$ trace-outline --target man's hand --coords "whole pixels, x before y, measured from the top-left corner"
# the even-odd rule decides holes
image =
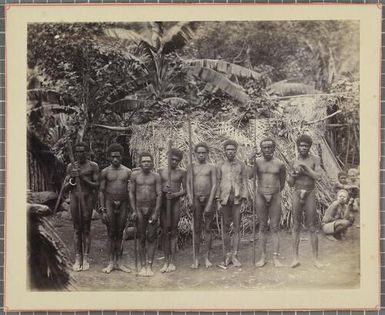
[[[131,215],[130,220],[134,222],[136,222],[138,218],[138,216],[136,212],[133,212]]]
[[[166,198],[170,200],[179,197],[179,194],[174,192],[169,192],[166,194]]]
[[[219,213],[222,213],[222,210],[223,208],[220,202],[220,200],[217,200],[217,209]]]
[[[80,174],[80,173],[79,169],[75,168],[77,169],[72,169],[70,173],[70,177],[73,177],[74,178],[79,176]]]
[[[155,212],[150,218],[148,222],[151,224],[155,224],[156,223],[158,219],[158,216]]]
[[[107,225],[108,223],[109,225],[109,218],[106,212],[104,212],[102,213],[102,217],[101,219],[103,223]]]

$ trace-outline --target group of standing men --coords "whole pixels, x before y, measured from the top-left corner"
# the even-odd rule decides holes
[[[179,166],[184,154],[178,149],[168,150],[169,167],[155,172],[152,154],[144,152],[139,155],[139,168],[132,171],[121,164],[123,152],[122,146],[114,143],[107,149],[111,164],[100,172],[97,164],[87,159],[87,146],[84,142],[76,144],[75,151],[77,159],[68,165],[65,188],[71,191],[71,211],[75,233],[75,262],[72,268],[76,271],[89,269],[90,231],[91,214],[95,204],[93,191],[99,189],[99,206],[98,211],[107,227],[108,235],[108,250],[109,262],[102,272],[109,273],[115,269],[127,272],[131,270],[122,264],[122,242],[123,232],[129,220],[135,223],[139,246],[140,276],[154,276],[152,268],[158,236],[159,222],[161,231],[160,237],[165,255],[165,263],[160,272],[171,272],[176,270],[177,231],[180,213],[180,200],[182,196],[187,195],[188,204],[193,211],[194,259],[191,268],[198,268],[202,228],[205,234],[204,264],[208,268],[212,266],[210,256],[212,236],[211,229],[215,206],[221,214],[224,248],[224,265],[242,266],[239,258],[241,211],[248,196],[247,179],[257,180],[257,188],[255,192],[255,205],[260,221],[259,226],[261,257],[255,266],[262,267],[266,264],[266,242],[269,218],[273,241],[273,262],[276,267],[283,266],[279,260],[279,226],[281,215],[281,193],[286,183],[286,168],[283,162],[274,156],[275,142],[272,138],[265,138],[260,142],[261,158],[253,155],[248,166],[236,158],[238,144],[232,140],[227,140],[223,145],[225,159],[214,166],[208,163],[209,147],[204,143],[197,144],[194,149],[197,162],[184,169]],[[292,162],[292,166],[287,182],[294,189],[293,200],[293,260],[292,267],[297,267],[299,263],[298,254],[302,213],[305,212],[306,223],[310,234],[314,266],[321,267],[318,258],[318,242],[315,223],[316,218],[315,183],[319,177],[320,163],[319,158],[310,154],[312,139],[306,135],[302,135],[297,138],[298,158]],[[232,222],[232,236],[229,235]]]

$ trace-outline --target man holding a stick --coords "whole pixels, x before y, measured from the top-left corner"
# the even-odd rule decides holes
[[[70,148],[71,163],[67,166],[65,182],[65,190],[70,190],[70,207],[74,230],[75,260],[73,267],[74,271],[89,270],[89,256],[91,239],[90,238],[90,229],[92,213],[95,203],[95,191],[99,185],[99,168],[97,164],[87,159],[88,145],[83,142],[78,142],[75,146],[75,161],[72,155],[72,148]]]
[[[293,228],[292,232],[293,238],[293,244],[294,258],[291,267],[294,268],[300,265],[299,258],[299,253],[300,231],[303,211],[305,211],[306,224],[310,235],[312,251],[313,261],[314,266],[318,268],[322,268],[322,264],[318,261],[318,238],[315,224],[316,218],[315,182],[320,178],[320,158],[309,153],[312,144],[312,140],[310,136],[303,134],[298,137],[296,141],[299,155],[297,159],[293,161],[292,166],[293,170],[288,179],[288,184],[292,187],[294,187],[293,198],[293,207],[292,211],[293,219]]]
[[[137,233],[139,240],[139,257],[141,268],[138,275],[145,277],[150,277],[154,275],[152,268],[158,232],[158,222],[162,195],[161,192],[161,183],[160,176],[156,173],[152,171],[153,167],[153,158],[151,154],[143,151],[139,156],[140,170],[133,172],[131,178],[130,201],[133,212],[132,218],[134,222],[137,222]]]
[[[247,180],[247,170],[245,164],[237,159],[236,158],[236,154],[238,146],[237,142],[230,140],[224,142],[225,160],[218,163],[217,168],[217,173],[218,187],[216,197],[218,204],[218,210],[223,214],[224,230],[224,240],[226,253],[225,266],[228,266],[231,262],[236,268],[241,266],[238,256],[240,241],[240,239],[241,206],[248,197]],[[230,250],[230,227],[231,221],[233,224],[233,251]]]
[[[177,149],[173,148],[169,150],[168,155],[169,164],[167,169],[161,169],[159,172],[161,178],[163,195],[162,202],[162,207],[160,219],[161,224],[163,245],[165,254],[165,263],[160,272],[172,272],[176,270],[175,262],[178,236],[177,229],[180,216],[180,197],[186,194],[186,170],[178,166],[183,157],[183,153]]]
[[[210,257],[211,244],[212,240],[211,225],[213,218],[213,210],[212,208],[217,186],[216,179],[216,170],[214,166],[207,163],[207,159],[209,151],[209,146],[205,143],[200,143],[195,146],[195,155],[198,162],[197,164],[193,164],[188,170],[188,175],[187,188],[190,207],[194,209],[193,213],[194,217],[195,249],[194,260],[191,267],[195,269],[199,267],[199,260],[198,258],[200,246],[202,225],[202,219],[204,224],[205,239],[206,243],[205,264],[206,268],[211,267]]]
[[[262,251],[261,258],[256,264],[256,267],[263,267],[266,263],[266,248],[268,221],[270,217],[270,228],[273,238],[273,262],[276,268],[282,266],[278,258],[279,252],[279,229],[281,214],[281,192],[284,188],[286,177],[286,168],[283,162],[274,157],[275,141],[270,138],[265,138],[260,142],[260,146],[263,156],[255,160],[254,166],[250,175],[253,175],[253,181],[257,176],[258,180],[258,187],[255,193],[255,201],[260,220],[259,231],[261,247]]]
[[[108,239],[107,245],[108,249],[109,263],[102,271],[108,274],[115,269],[125,272],[131,272],[128,268],[124,266],[121,260],[122,250],[121,252],[123,232],[127,221],[129,202],[129,183],[131,175],[131,170],[121,164],[124,149],[120,144],[114,143],[109,146],[107,152],[110,159],[111,165],[101,171],[101,180],[99,194],[99,199],[100,207],[99,211],[102,215],[102,221],[107,225]]]

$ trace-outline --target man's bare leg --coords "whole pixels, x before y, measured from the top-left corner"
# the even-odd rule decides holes
[[[311,243],[313,260],[313,265],[317,268],[321,268],[325,266],[319,262],[318,257],[318,236],[316,232],[310,232]]]
[[[293,250],[293,256],[294,254],[293,260],[290,266],[292,268],[294,268],[300,266],[299,257],[299,248],[300,234],[300,230],[296,231],[294,227],[292,234]]]
[[[82,242],[81,231],[77,228],[74,233],[75,252],[75,261],[73,265],[73,270],[76,271],[81,271],[82,269],[82,263],[81,258],[82,254],[81,254],[83,249],[82,248]]]
[[[91,239],[90,236],[90,232],[88,229],[83,232],[84,251],[82,269],[85,270],[89,270],[90,267],[89,262],[89,256]]]
[[[109,274],[114,268],[114,237],[110,235],[108,235],[107,247],[109,260],[108,266],[104,268],[103,267],[102,272]]]
[[[122,238],[118,238],[116,241],[116,269],[124,272],[129,273],[132,271],[122,263]]]
[[[195,254],[194,252],[195,259],[192,264],[190,268],[197,269],[199,268],[199,256],[200,252],[201,234],[201,217],[200,213],[202,210],[200,204],[195,206],[197,207],[196,208],[194,214],[194,232],[195,250]]]
[[[164,229],[166,229],[163,225],[162,229],[162,233],[161,237],[162,247],[163,249],[165,262],[163,266],[160,270],[161,273],[163,273],[167,272],[167,270],[169,263],[169,249],[168,236],[168,232]]]
[[[205,232],[206,248],[205,263],[205,267],[208,268],[212,267],[213,265],[210,260],[210,254],[212,243],[212,239],[211,226],[212,216],[206,215],[205,218]]]
[[[279,233],[278,231],[274,231],[272,234],[273,242],[273,246],[274,250],[273,255],[273,262],[275,267],[283,267],[283,265],[279,260]]]
[[[266,232],[260,230],[259,235],[261,250],[261,257],[259,261],[254,265],[259,268],[265,266],[266,262],[266,243],[267,239]]]
[[[172,230],[170,234],[170,246],[171,250],[170,257],[170,262],[167,269],[167,272],[171,272],[176,271],[175,260],[177,245],[177,232],[176,230]]]
[[[239,251],[240,239],[240,216],[241,218],[240,209],[240,205],[236,204],[238,205],[233,205],[232,209],[233,213],[233,227],[234,231],[233,238],[233,249],[232,262],[235,267],[241,267],[242,265],[237,256]]]

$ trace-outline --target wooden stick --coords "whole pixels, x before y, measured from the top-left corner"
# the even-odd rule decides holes
[[[195,243],[195,232],[194,223],[195,225],[194,217],[195,213],[194,196],[194,176],[193,167],[192,160],[193,162],[192,153],[192,149],[193,151],[192,144],[192,140],[191,121],[189,113],[188,115],[188,127],[189,147],[189,153],[190,175],[190,184],[192,203],[193,201],[192,210],[192,239],[193,245],[192,243],[193,251],[193,263],[194,265],[196,260]]]
[[[85,206],[85,203],[80,180],[79,176],[76,176],[75,179],[77,192],[79,196],[78,199],[78,214],[79,224],[82,228],[83,221],[82,223],[82,207]],[[75,160],[74,155],[72,149],[72,144],[69,140],[68,145],[69,155],[71,163],[75,166]],[[83,260],[83,236],[81,233],[80,236],[81,251],[80,256],[81,254],[81,264]]]

